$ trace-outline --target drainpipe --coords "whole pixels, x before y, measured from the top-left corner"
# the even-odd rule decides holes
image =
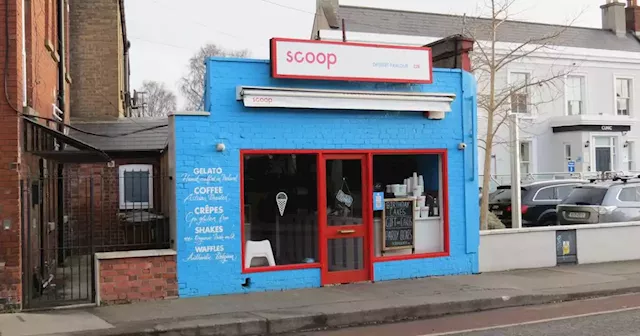
[[[22,88],[23,92],[23,107],[27,106],[27,79],[26,56],[26,1],[22,0],[22,28],[21,32],[22,36],[22,62],[23,74],[22,72],[23,86]]]
[[[118,2],[120,13],[120,21],[122,29],[122,36],[124,53],[123,56],[123,60],[124,89],[124,95],[125,99],[124,114],[125,117],[131,117],[131,107],[130,84],[130,70],[129,51],[131,44],[128,39],[126,22],[125,15],[125,9],[123,0],[119,0]]]
[[[58,107],[63,113],[63,123],[65,122],[67,114],[65,103],[65,97],[66,51],[66,32],[65,17],[64,13],[66,12],[65,0],[57,0],[57,15],[58,49],[60,60],[58,64]],[[65,257],[64,250],[64,238],[62,225],[64,225],[64,188],[63,177],[64,165],[58,162],[57,169],[57,221],[58,259],[58,264],[63,266]],[[58,123],[58,130],[64,133],[64,125]],[[64,150],[64,145],[60,143],[60,150]]]

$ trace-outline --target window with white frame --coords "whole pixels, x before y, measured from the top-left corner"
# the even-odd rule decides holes
[[[616,78],[616,88],[615,86],[616,94],[616,105],[617,115],[623,115],[627,116],[630,115],[631,101],[631,84],[632,86],[631,79],[623,78]]]
[[[572,160],[571,145],[569,144],[565,144],[565,158],[567,161],[571,161]]]
[[[627,141],[624,146],[625,152],[625,165],[627,170],[630,171],[634,171],[635,169],[634,156],[634,142],[628,141]]]
[[[144,164],[131,164],[129,165],[121,165],[119,168],[119,197],[120,209],[148,209],[153,208],[153,166]]]
[[[585,113],[584,108],[584,98],[583,94],[585,90],[585,81],[583,76],[567,76],[566,83],[567,114],[568,115],[580,115]]]
[[[513,91],[511,95],[511,112],[514,113],[526,114],[530,113],[530,107],[529,109],[530,99],[529,88],[528,86],[530,82],[530,77],[529,73],[523,72],[511,72],[510,75],[510,84]]]
[[[524,142],[520,142],[519,146],[520,156],[520,173],[523,174],[528,174],[532,172],[531,169],[531,142],[529,141],[522,141]]]

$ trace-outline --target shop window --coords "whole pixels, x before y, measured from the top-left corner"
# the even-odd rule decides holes
[[[124,209],[128,210],[135,209],[148,209],[153,208],[153,169],[152,165],[130,164],[132,165],[121,165],[119,168],[119,191],[120,209]]]
[[[627,116],[630,115],[631,100],[631,96],[630,92],[632,92],[631,87],[631,79],[623,78],[616,78],[616,103],[617,115],[623,115]]]
[[[244,208],[244,237],[243,254],[245,258],[245,268],[318,263],[318,217],[317,154],[266,154],[243,154],[243,167],[242,176],[244,188],[243,192]]]
[[[446,251],[446,227],[443,214],[447,213],[443,201],[446,194],[443,179],[446,175],[446,170],[443,164],[443,156],[439,154],[419,154],[415,155],[373,155],[373,175],[374,191],[383,192],[386,202],[402,199],[409,199],[415,202],[413,238],[414,244],[411,248],[389,249],[385,240],[385,233],[386,211],[382,210],[374,211],[374,227],[375,253],[376,257],[381,257],[416,254],[437,253],[442,253]]]

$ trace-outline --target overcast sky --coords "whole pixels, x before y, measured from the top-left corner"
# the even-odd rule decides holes
[[[186,71],[187,61],[198,48],[207,43],[214,43],[229,49],[250,49],[253,58],[268,58],[268,42],[271,37],[310,38],[316,0],[125,0],[128,35],[132,43],[131,54],[131,86],[138,89],[144,79],[164,82],[178,94],[177,82]],[[600,5],[606,0],[517,0],[513,9],[516,18],[522,20],[561,24],[577,18],[577,26],[601,27]],[[339,0],[344,4],[400,9],[450,14],[478,15],[483,12],[485,0]]]

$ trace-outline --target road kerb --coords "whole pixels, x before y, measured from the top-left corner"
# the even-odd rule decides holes
[[[330,313],[287,312],[285,316],[278,311],[266,311],[249,313],[253,317],[232,318],[230,313],[177,321],[158,321],[133,325],[119,326],[115,328],[91,331],[92,336],[177,336],[204,335],[237,336],[272,335],[305,331],[340,328],[432,318],[449,315],[512,307],[544,304],[634,293],[640,292],[640,286],[553,294],[534,294],[455,301],[439,303],[416,304],[370,309],[354,309],[348,312]],[[47,336],[76,336],[87,335],[87,331],[71,333],[46,335]]]

